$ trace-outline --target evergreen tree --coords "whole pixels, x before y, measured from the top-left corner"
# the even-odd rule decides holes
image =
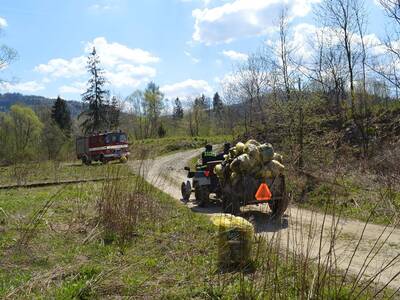
[[[71,133],[71,124],[72,124],[70,111],[69,110],[66,101],[62,99],[58,96],[52,108],[51,117],[52,119],[65,134],[68,135]]]
[[[162,123],[159,125],[158,131],[158,135],[161,139],[162,138],[166,135],[166,131]]]
[[[119,127],[120,123],[120,111],[119,102],[116,96],[113,96],[109,105],[109,114],[108,118],[110,126],[110,129],[116,129]]]
[[[202,110],[206,110],[210,109],[210,101],[208,97],[207,99],[203,93],[200,97],[196,97],[195,100],[194,105],[200,109]]]
[[[95,47],[88,57],[87,69],[91,77],[88,81],[88,88],[86,92],[82,94],[82,99],[85,104],[86,102],[86,109],[82,112],[80,116],[84,115],[86,117],[84,121],[81,126],[86,134],[87,133],[101,130],[106,128],[108,124],[107,117],[107,111],[106,106],[104,102],[108,94],[108,92],[104,87],[106,80],[104,76],[104,71],[99,67],[100,61],[95,49]]]
[[[223,103],[217,91],[214,95],[213,100],[213,109],[214,113],[218,115],[219,116],[221,115],[223,107]]]
[[[184,115],[184,113],[183,109],[182,104],[179,98],[176,98],[175,100],[175,104],[173,112],[173,118],[176,120],[182,119]]]

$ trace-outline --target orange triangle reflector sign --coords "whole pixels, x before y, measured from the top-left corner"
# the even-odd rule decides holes
[[[256,200],[261,201],[270,200],[272,196],[271,192],[269,189],[267,184],[266,183],[262,183],[259,187],[257,191],[255,196]]]

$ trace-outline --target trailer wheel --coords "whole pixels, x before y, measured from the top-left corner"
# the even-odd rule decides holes
[[[228,197],[225,196],[223,202],[223,209],[224,213],[228,213],[234,215],[239,215],[240,213],[240,206],[239,199],[237,199],[237,197],[232,196],[228,198]]]
[[[209,194],[210,194],[207,187],[196,186],[195,189],[195,197],[197,202],[200,207],[205,207],[208,205],[209,201]]]
[[[289,198],[286,191],[285,179],[284,175],[280,175],[275,178],[275,181],[272,187],[272,198],[268,203],[269,206],[272,212],[272,217],[275,219],[280,219],[285,212],[289,204]]]
[[[223,190],[222,195],[222,206],[224,213],[230,213],[228,214],[238,215],[240,212],[240,202],[238,197],[235,197],[235,193],[234,192],[230,192],[231,188],[228,187],[230,186],[226,186]]]

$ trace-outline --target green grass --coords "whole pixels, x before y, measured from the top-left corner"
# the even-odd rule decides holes
[[[288,188],[294,196],[295,202],[298,206],[308,209],[316,209],[323,213],[328,206],[328,214],[338,214],[340,212],[343,217],[357,219],[364,222],[368,220],[370,223],[381,224],[393,224],[397,221],[395,217],[400,211],[400,191],[393,188],[389,188],[378,184],[371,186],[362,183],[356,178],[349,176],[330,182],[305,183],[300,180],[291,176],[288,182]],[[306,190],[304,199],[300,199],[302,190]]]
[[[142,151],[149,152],[155,156],[163,155],[175,152],[199,148],[204,147],[207,143],[216,144],[220,144],[232,140],[232,136],[226,135],[219,136],[199,137],[189,137],[185,136],[179,137],[168,137],[157,139],[151,139],[139,140],[133,141],[130,147],[131,153],[137,158],[137,149],[141,149]]]
[[[152,295],[157,298],[161,295],[182,298],[190,298],[198,293],[212,268],[212,260],[215,256],[215,246],[212,242],[215,230],[205,216],[195,214],[181,206],[166,195],[156,190],[152,191],[154,201],[158,202],[162,215],[146,220],[137,228],[135,237],[128,245],[104,244],[99,237],[87,243],[82,243],[96,224],[95,208],[96,202],[95,195],[101,192],[101,183],[65,186],[39,225],[36,233],[26,249],[15,249],[15,243],[33,212],[42,207],[46,200],[58,191],[59,187],[38,188],[27,190],[22,189],[4,192],[0,192],[0,206],[9,216],[4,218],[0,226],[0,258],[2,265],[0,272],[0,298],[4,297],[14,288],[26,284],[26,288],[18,293],[18,297],[34,298],[38,297],[63,299],[72,298],[82,293],[87,297],[111,294],[143,296]],[[88,287],[88,281],[98,281],[101,277],[101,282],[94,288]],[[30,294],[23,292],[28,286],[33,288]],[[50,286],[43,286],[45,280],[50,280]],[[39,279],[44,274],[45,278]]]
[[[259,255],[253,259],[254,272],[220,272],[217,263],[217,230],[205,215],[195,213],[137,177],[132,176],[119,182],[118,191],[129,193],[138,182],[147,196],[137,216],[139,221],[133,229],[131,239],[121,242],[115,237],[107,238],[97,210],[105,195],[106,183],[91,183],[26,189],[0,190],[0,298],[11,297],[21,299],[54,299],[128,297],[139,299],[265,299],[275,298],[297,299],[307,291],[313,281],[316,267],[311,261],[283,252],[278,243],[271,243],[264,247],[264,241],[254,246],[261,245]],[[55,200],[34,228],[30,222],[34,214],[42,209],[49,199]],[[321,293],[335,295],[329,288],[333,277],[329,278]],[[351,281],[347,282],[341,293],[343,300],[348,294]],[[31,237],[22,244],[20,238],[30,229]],[[333,278],[341,279],[340,274],[335,274]],[[122,196],[116,200],[126,201]],[[119,170],[110,170],[111,175]],[[367,290],[367,295],[371,297],[371,291]]]
[[[105,177],[110,171],[119,170],[121,176],[125,176],[129,175],[128,168],[124,165],[117,162],[112,162],[105,165],[97,163],[87,166],[78,161],[74,162],[67,162],[59,163],[51,161],[46,161],[48,162],[27,163],[3,167],[0,167],[0,185],[23,184],[35,182],[58,181],[76,179],[91,179]]]

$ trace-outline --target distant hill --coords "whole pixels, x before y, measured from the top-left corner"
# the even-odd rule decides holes
[[[9,110],[12,105],[17,103],[26,105],[31,107],[44,106],[52,106],[55,100],[56,99],[47,98],[42,96],[28,95],[23,95],[19,93],[7,93],[3,94],[0,94],[0,111],[5,112]],[[73,100],[66,100],[71,113],[72,117],[77,117],[82,110],[83,103],[81,102]]]

